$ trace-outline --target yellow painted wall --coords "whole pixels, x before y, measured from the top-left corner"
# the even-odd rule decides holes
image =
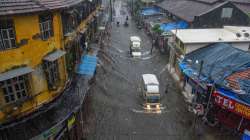
[[[63,49],[63,39],[61,18],[59,12],[53,12],[53,21],[54,37],[49,38],[46,42],[40,39],[32,39],[33,35],[40,34],[39,23],[39,18],[38,14],[22,15],[13,16],[8,18],[13,19],[15,25],[16,39],[17,43],[24,39],[28,39],[28,44],[27,44],[15,49],[0,51],[0,73],[4,72],[10,69],[14,66],[26,65],[34,69],[36,71],[31,73],[30,79],[32,99],[28,100],[20,106],[17,110],[13,111],[13,104],[7,105],[3,102],[3,94],[0,89],[0,123],[4,122],[8,113],[11,116],[19,115],[23,115],[33,111],[41,105],[45,103],[49,102],[59,95],[63,89],[65,85],[67,78],[66,68],[65,63],[65,58],[61,57],[58,62],[59,62],[60,84],[60,86],[57,91],[49,91],[47,86],[47,82],[41,66],[43,57],[47,55],[50,52],[56,49]]]

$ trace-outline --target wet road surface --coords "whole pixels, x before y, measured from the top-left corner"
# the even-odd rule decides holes
[[[204,125],[200,122],[194,123],[195,118],[193,114],[187,111],[187,104],[185,103],[179,88],[169,74],[166,68],[167,61],[167,56],[159,54],[159,51],[154,49],[152,55],[150,54],[151,44],[151,40],[146,35],[143,30],[138,30],[135,26],[133,22],[129,16],[129,27],[125,27],[122,25],[125,19],[128,14],[124,5],[121,1],[116,1],[115,5],[115,22],[113,23],[111,35],[111,46],[104,48],[104,54],[99,56],[99,65],[97,69],[96,81],[95,85],[91,88],[91,111],[86,125],[87,127],[87,140],[197,140],[230,140],[235,138],[225,131],[219,131]],[[149,73],[156,74],[160,83],[160,91],[163,96],[161,102],[165,108],[161,114],[152,114],[144,112],[142,106],[143,101],[140,95],[139,87],[141,75],[145,73]],[[140,36],[142,40],[143,52],[142,58],[131,58],[128,53],[129,49],[129,37],[133,35]],[[164,93],[165,87],[168,82],[169,87],[167,95]],[[120,21],[121,23],[120,27],[117,27],[115,23],[116,21]]]

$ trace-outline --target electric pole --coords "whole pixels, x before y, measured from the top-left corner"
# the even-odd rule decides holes
[[[113,17],[111,16],[113,16],[112,11],[113,13],[112,4],[112,0],[108,1],[110,2],[110,21],[112,22],[113,21]]]
[[[132,6],[131,4],[132,11],[132,15],[134,15],[134,1],[132,0]]]

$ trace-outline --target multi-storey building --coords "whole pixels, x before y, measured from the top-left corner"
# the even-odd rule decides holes
[[[0,80],[1,84],[0,95],[1,100],[0,104],[1,106],[0,119],[2,123],[6,122],[20,116],[22,116],[33,111],[40,106],[51,101],[57,97],[63,90],[67,80],[67,75],[64,56],[66,52],[64,50],[62,31],[61,14],[57,11],[42,11],[38,13],[18,14],[13,14],[9,15],[6,11],[6,14],[2,13],[0,20],[0,65]]]
[[[43,116],[48,116],[44,110],[50,110],[50,104],[55,102],[60,99],[64,92],[65,87],[70,83],[69,80],[80,58],[83,49],[87,41],[91,40],[94,36],[93,35],[97,28],[96,18],[95,14],[100,6],[101,2],[100,0],[85,1],[81,0],[49,0],[45,1],[37,0],[24,0],[22,1],[0,1],[0,128],[0,139],[28,139],[36,137],[40,132],[50,128],[56,124],[45,126],[38,131],[33,133],[34,129],[25,130],[26,134],[20,135],[13,135],[15,129],[13,129],[17,124],[25,126],[29,118],[36,119],[37,113],[43,110]],[[43,139],[55,138],[50,135],[47,137]],[[76,119],[71,117],[71,122]]]

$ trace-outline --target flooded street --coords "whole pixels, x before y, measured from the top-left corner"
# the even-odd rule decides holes
[[[168,56],[160,54],[159,49],[153,49],[153,54],[150,53],[151,47],[151,39],[146,35],[144,31],[136,28],[134,23],[127,11],[123,1],[116,1],[114,5],[115,9],[114,21],[112,24],[111,39],[110,46],[105,48],[102,55],[99,55],[99,64],[97,70],[96,81],[95,85],[91,88],[91,109],[87,124],[87,139],[90,140],[197,140],[230,140],[235,138],[225,131],[215,130],[199,121],[193,121],[197,118],[191,113],[190,113],[179,88],[172,78],[167,69]],[[160,82],[161,103],[164,108],[161,113],[157,114],[151,113],[146,113],[143,107],[143,101],[139,87],[140,85],[141,75],[147,73],[155,74]],[[142,37],[142,58],[132,58],[129,54],[129,37],[134,35]],[[123,24],[127,14],[129,17],[129,26],[124,28]],[[120,21],[120,26],[116,27],[116,21]],[[165,93],[166,87],[168,87],[168,92]]]

